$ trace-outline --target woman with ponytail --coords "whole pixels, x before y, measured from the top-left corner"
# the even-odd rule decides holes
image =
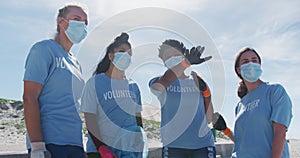
[[[34,44],[31,48],[26,60],[25,66],[23,91],[24,117],[27,131],[26,138],[26,143],[29,157],[34,158],[84,158],[85,156],[82,141],[82,121],[78,112],[79,101],[84,85],[84,81],[81,75],[81,66],[71,50],[73,45],[81,42],[87,35],[88,16],[85,7],[75,4],[68,4],[59,9],[56,20],[57,32],[53,38],[40,41]]]
[[[238,95],[241,99],[236,106],[235,113],[234,146],[232,157],[260,157],[283,158],[289,158],[288,145],[286,139],[286,133],[290,124],[292,116],[292,103],[287,93],[281,84],[271,84],[260,79],[262,73],[261,64],[261,59],[258,53],[252,48],[243,48],[238,53],[235,62],[235,71],[237,75],[241,80],[238,90]],[[221,116],[218,123],[223,121],[226,127],[225,122]]]
[[[81,100],[81,111],[84,112],[89,135],[87,145],[88,158],[95,158],[136,157],[146,157],[145,149],[146,139],[143,131],[141,113],[142,110],[140,92],[137,84],[130,80],[126,80],[125,71],[129,66],[131,62],[131,57],[132,53],[131,49],[131,45],[128,41],[129,37],[127,33],[122,33],[107,47],[105,56],[99,63],[92,77],[87,81]]]

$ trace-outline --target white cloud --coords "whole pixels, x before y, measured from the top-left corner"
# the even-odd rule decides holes
[[[88,8],[91,28],[117,14],[129,10],[142,7],[156,7],[167,8],[184,14],[188,17],[191,17],[204,27],[214,39],[220,52],[221,59],[223,59],[226,79],[225,84],[226,90],[224,106],[224,112],[230,122],[227,124],[232,124],[234,107],[237,99],[236,92],[236,87],[238,80],[233,71],[233,65],[235,53],[242,47],[248,45],[253,47],[258,50],[263,58],[264,64],[263,66],[264,70],[263,79],[282,83],[291,95],[296,110],[294,110],[294,120],[299,120],[300,115],[298,111],[297,106],[300,102],[299,98],[300,90],[299,86],[294,85],[300,85],[299,74],[299,62],[298,58],[299,52],[300,20],[300,1],[296,0],[282,1],[273,1],[269,0],[265,1],[256,0],[252,1],[238,1],[200,0],[181,0],[177,1],[171,0],[130,0],[126,1],[110,0],[80,0],[79,2],[86,4]],[[18,61],[23,61],[24,56],[33,42],[39,40],[43,37],[50,36],[55,33],[55,18],[59,8],[69,1],[65,0],[44,0],[46,1],[35,0],[25,1],[13,0],[2,2],[0,7],[3,18],[0,19],[0,23],[5,29],[1,33],[6,39],[0,46],[12,56],[6,56],[1,60],[13,59]],[[95,47],[96,51],[92,53],[87,51],[79,55],[85,56],[86,61],[95,66],[97,63],[100,55],[109,42],[113,40],[114,36],[110,35],[98,37],[90,46]],[[143,44],[155,41],[157,45],[162,42],[164,38],[169,37],[178,38],[169,34],[160,34],[146,33],[142,36],[136,36],[132,30],[133,35],[132,40],[136,47],[143,48],[138,44]],[[10,95],[17,95],[10,98],[15,98],[21,94],[21,84],[3,82],[6,84],[0,86],[14,90]],[[7,63],[7,66],[2,67],[1,72],[6,72],[8,66],[13,74],[18,74],[23,67],[23,63],[19,62],[19,67],[15,68]],[[300,136],[295,133],[300,130],[296,125],[290,130],[292,136],[296,135],[299,139]],[[186,28],[186,24],[177,19],[177,22],[182,28]],[[200,72],[209,77],[205,78],[211,83],[211,78],[199,67]],[[126,18],[116,24],[121,25],[125,25]],[[152,49],[146,48],[151,54],[151,50],[157,55],[155,48]],[[23,52],[17,56],[10,52]],[[148,17],[141,17],[138,13],[135,18],[150,18]],[[153,13],[154,18],[163,16]],[[141,58],[146,58],[147,52],[145,56],[134,55]],[[144,72],[145,76],[150,76],[150,70],[149,73]],[[5,97],[7,92],[0,92]],[[204,54],[209,56],[209,51]],[[168,20],[175,21],[176,19],[170,19]],[[136,53],[144,50],[140,49]],[[15,65],[15,61],[10,63]],[[143,72],[139,72],[140,76]],[[89,70],[94,70],[94,67]]]
[[[187,1],[181,0],[175,2],[172,0],[163,0],[165,1],[157,0],[130,0],[126,1],[110,0],[93,0],[87,2],[89,8],[93,14],[97,16],[97,17],[106,18],[120,12],[132,9],[144,7],[157,7],[173,9],[181,11],[197,10],[201,9],[201,5],[202,1],[196,0],[191,0]]]
[[[226,58],[227,59],[234,55],[242,47],[249,46],[259,50],[264,58],[268,58],[274,60],[284,60],[297,62],[297,58],[294,58],[290,53],[299,50],[300,37],[300,10],[296,7],[300,5],[300,1],[289,1],[288,3],[285,1],[260,1],[256,3],[251,1],[244,4],[225,3],[221,9],[217,9],[211,20],[205,21],[209,27],[212,24],[216,24],[213,19],[218,19],[218,25],[211,29],[207,28],[213,35],[218,47]],[[228,14],[232,14],[232,18],[227,17]]]

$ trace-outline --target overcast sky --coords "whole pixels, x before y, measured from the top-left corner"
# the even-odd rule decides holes
[[[234,108],[238,100],[236,90],[239,80],[236,76],[233,67],[235,55],[240,48],[247,46],[255,48],[261,54],[263,71],[262,80],[270,82],[281,83],[286,89],[292,100],[294,116],[288,134],[288,138],[300,138],[299,128],[300,114],[300,85],[299,55],[300,41],[300,1],[296,0],[238,1],[230,0],[221,2],[216,0],[182,0],[178,1],[170,0],[130,0],[126,1],[108,0],[85,0],[77,1],[83,3],[88,7],[89,19],[89,35],[85,41],[79,45],[75,46],[72,50],[78,57],[83,66],[84,75],[88,77],[103,54],[106,46],[122,31],[129,33],[134,52],[133,59],[135,64],[127,74],[138,82],[142,92],[143,102],[153,104],[147,86],[148,80],[155,75],[161,74],[165,69],[157,56],[157,47],[164,39],[173,38],[183,41],[189,49],[192,45],[206,45],[206,50],[203,56],[213,55],[213,59],[205,64],[192,68],[206,79],[212,88],[215,108],[224,115],[230,127],[234,125]],[[29,50],[34,43],[41,40],[54,37],[56,29],[56,19],[58,8],[71,1],[57,0],[29,0],[25,1],[12,0],[1,2],[1,17],[0,22],[2,39],[0,45],[1,50],[0,67],[1,74],[0,97],[4,98],[22,100],[22,79],[24,71],[24,63]]]

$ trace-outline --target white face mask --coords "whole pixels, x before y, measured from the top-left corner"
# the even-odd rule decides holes
[[[71,20],[68,21],[69,25],[67,29],[66,28],[65,32],[70,41],[75,44],[81,42],[87,35],[87,27],[85,23],[86,22],[81,21]]]
[[[171,57],[165,61],[165,66],[170,69],[182,62],[183,58],[183,56],[175,56]]]
[[[241,75],[243,78],[244,79],[248,81],[249,82],[256,82],[258,80],[262,73],[261,65],[256,63],[250,62],[249,63],[241,65]]]
[[[118,52],[114,53],[114,58],[112,62],[115,66],[117,68],[122,71],[124,71],[128,68],[131,63],[131,56],[126,52]]]

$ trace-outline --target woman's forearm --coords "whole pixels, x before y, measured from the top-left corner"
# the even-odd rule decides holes
[[[272,143],[272,151],[271,156],[272,154],[271,158],[281,158],[282,156],[282,155],[284,148],[284,143],[286,139],[286,127],[284,125],[274,122],[273,123],[273,127],[274,135]]]
[[[153,89],[160,91],[164,91],[166,87],[167,87],[175,81],[179,76],[183,74],[185,69],[187,68],[182,65],[183,64],[179,64],[175,66],[171,69],[168,69],[164,74],[164,75],[159,78],[152,86]]]

